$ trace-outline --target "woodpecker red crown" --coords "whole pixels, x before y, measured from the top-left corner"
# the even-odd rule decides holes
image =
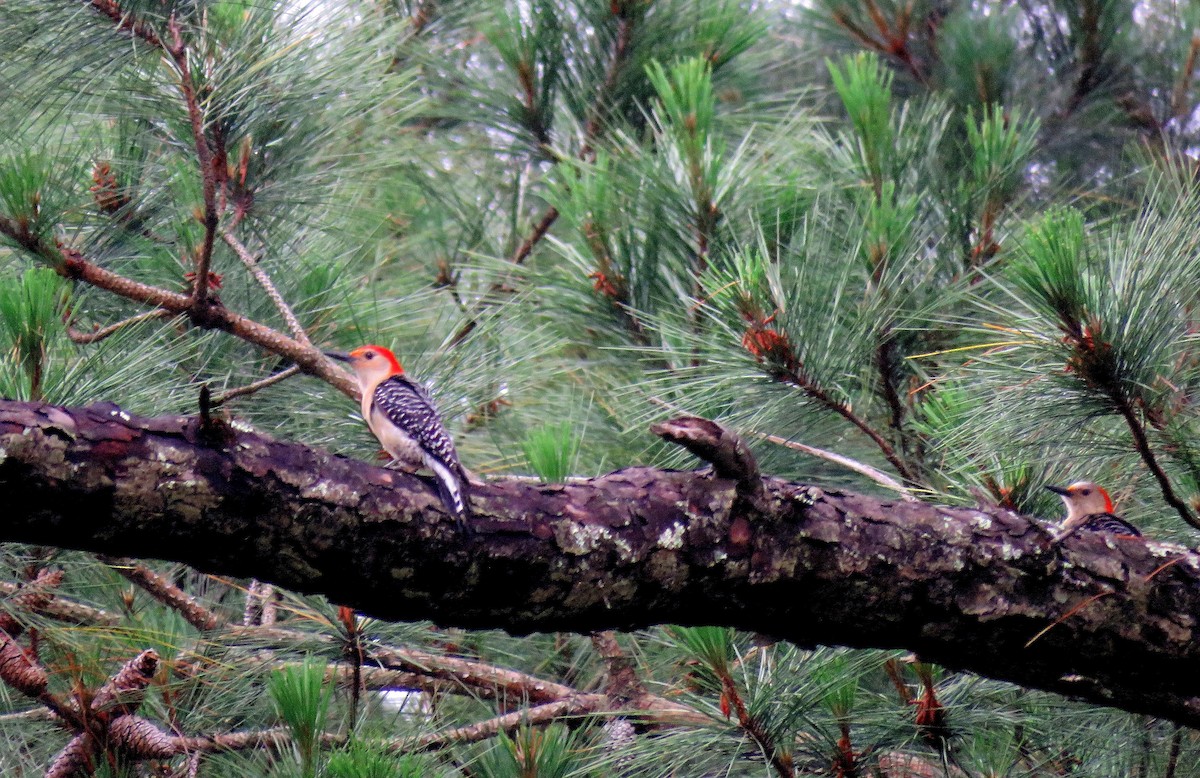
[[[404,371],[400,363],[392,351],[384,347],[376,345],[365,345],[355,349],[350,352],[350,356],[356,359],[370,359],[381,358],[387,361],[392,369],[393,373],[403,373]]]

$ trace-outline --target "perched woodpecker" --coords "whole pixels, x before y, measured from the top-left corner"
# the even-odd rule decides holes
[[[362,416],[386,452],[408,470],[427,468],[434,473],[442,501],[464,531],[468,529],[465,520],[469,514],[467,477],[457,455],[453,440],[447,431],[429,393],[418,383],[408,377],[392,351],[377,345],[365,345],[348,352],[326,352],[327,356],[350,364],[356,374],[362,394]]]
[[[1066,487],[1050,486],[1045,488],[1059,495],[1067,509],[1067,514],[1062,523],[1064,536],[1078,530],[1109,533],[1117,535],[1140,536],[1140,531],[1131,524],[1113,513],[1114,507],[1111,498],[1103,488],[1092,482],[1080,481]]]

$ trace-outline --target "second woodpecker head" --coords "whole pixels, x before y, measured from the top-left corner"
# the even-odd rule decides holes
[[[1067,515],[1064,522],[1068,526],[1087,516],[1102,514],[1112,514],[1114,510],[1113,502],[1106,490],[1091,481],[1080,481],[1066,487],[1050,486],[1045,487],[1060,496],[1067,510]]]
[[[402,373],[403,369],[393,353],[388,349],[375,345],[363,345],[349,352],[325,352],[326,356],[349,364],[363,384],[374,384],[392,375]]]

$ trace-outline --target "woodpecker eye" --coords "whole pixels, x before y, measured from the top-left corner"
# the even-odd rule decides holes
[[[1083,496],[1087,496],[1090,495],[1091,491],[1090,489],[1084,489],[1080,492]]]
[[[375,353],[370,351],[369,351],[364,354],[364,358],[368,360],[372,359],[375,357]]]

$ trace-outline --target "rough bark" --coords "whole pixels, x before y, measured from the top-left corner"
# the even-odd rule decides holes
[[[1056,546],[1043,525],[1009,512],[898,502],[768,478],[751,516],[738,514],[735,483],[710,473],[631,468],[585,482],[553,486],[501,480],[473,489],[474,535],[460,536],[432,486],[421,479],[249,432],[181,417],[136,418],[108,405],[77,409],[0,401],[0,539],[175,560],[215,573],[261,578],[303,592],[316,592],[383,619],[432,619],[440,624],[525,631],[631,629],[659,623],[730,625],[797,642],[914,650],[930,662],[1200,726],[1200,647],[1194,632],[1200,605],[1200,556],[1183,547],[1092,533],[1073,536]]]

